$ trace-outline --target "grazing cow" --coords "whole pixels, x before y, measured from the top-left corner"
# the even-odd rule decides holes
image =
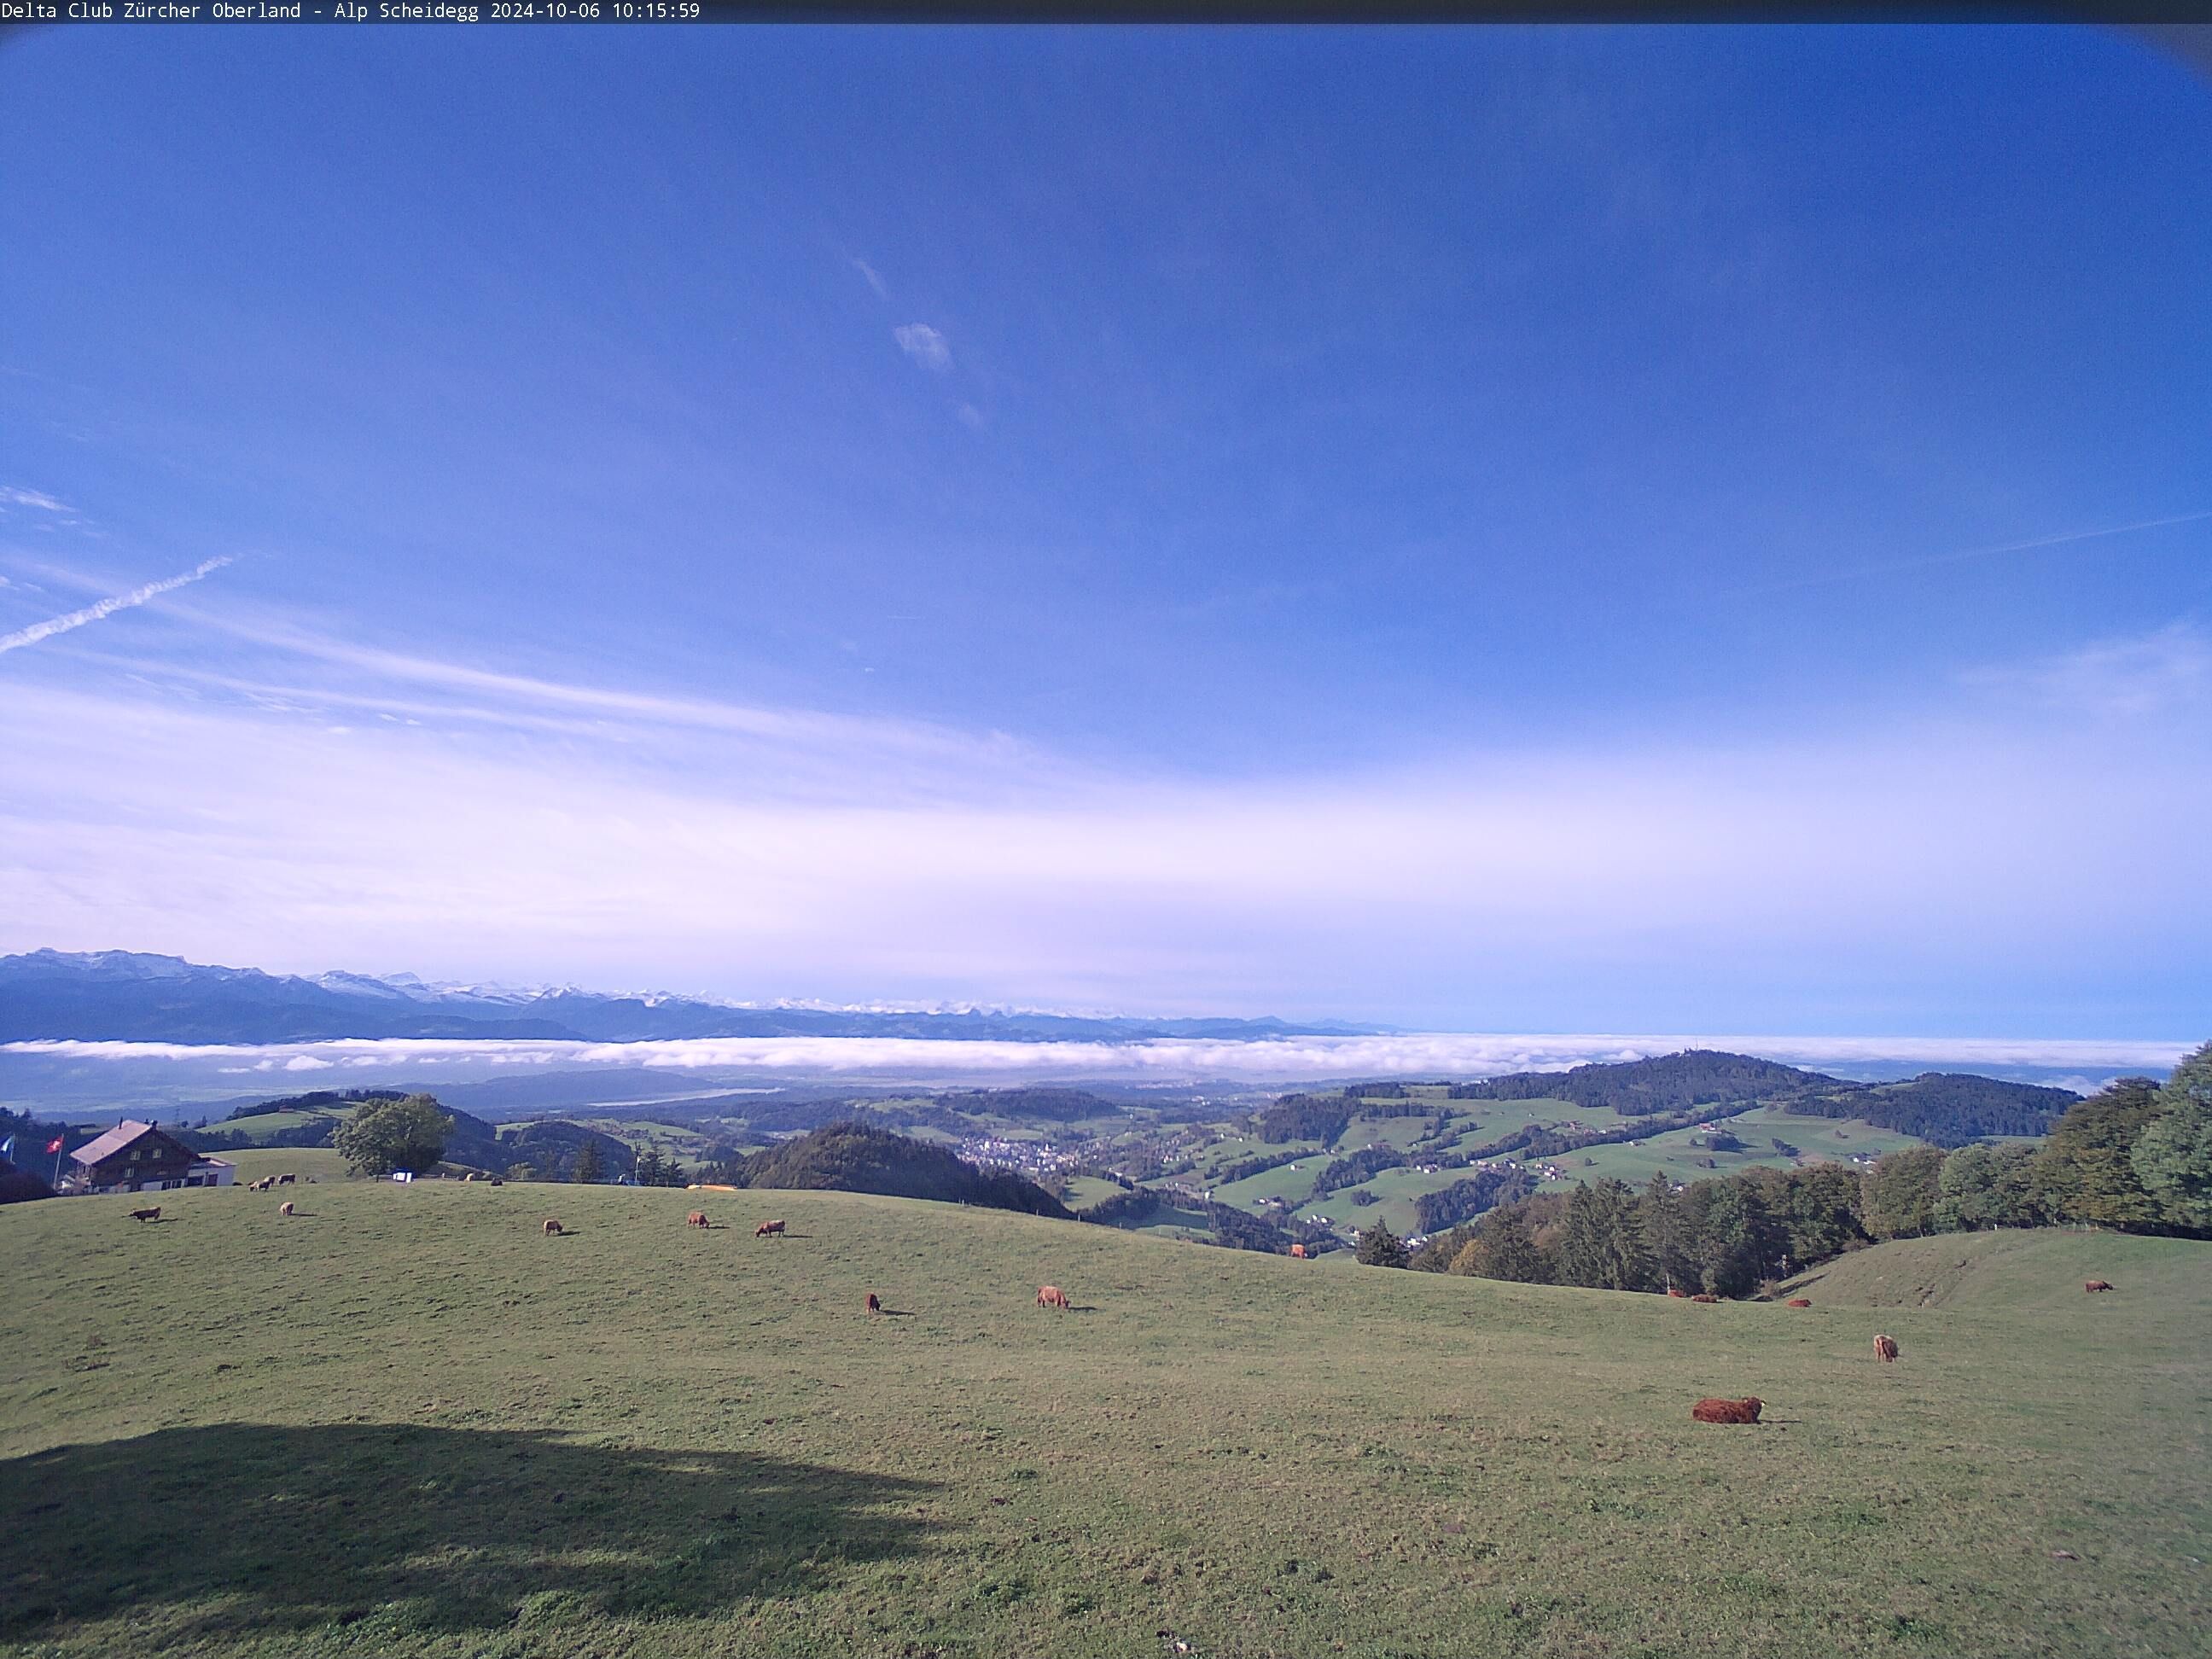
[[[296,1212],[294,1201],[286,1200],[280,1206],[280,1215],[286,1217],[291,1217]]]
[[[1291,1246],[1289,1254],[1294,1259],[1307,1259],[1309,1252],[1304,1243],[1294,1243]]]
[[[1705,1304],[1717,1304],[1720,1298],[1716,1295],[1706,1293],[1701,1293],[1690,1297],[1693,1303]]]
[[[877,1315],[882,1312],[882,1304],[876,1293],[870,1291],[866,1296],[866,1310],[870,1316]]]
[[[2094,1279],[2085,1282],[2085,1292],[2094,1293],[2112,1291],[2114,1287],[2110,1282],[2100,1279]]]
[[[786,1233],[787,1223],[784,1219],[774,1219],[763,1222],[756,1227],[756,1239],[769,1237],[781,1237]]]
[[[1689,1293],[1681,1289],[1671,1286],[1666,1291],[1666,1294],[1669,1298],[1682,1299],[1688,1299]]]
[[[709,1228],[710,1224],[705,1212],[701,1211],[694,1211],[688,1213],[686,1218],[686,1224],[704,1229]]]
[[[1698,1401],[1692,1408],[1693,1421],[1719,1424],[1754,1425],[1759,1423],[1764,1402],[1756,1397],[1747,1397],[1741,1400],[1708,1398]]]
[[[1874,1339],[1874,1351],[1878,1359],[1886,1364],[1898,1358],[1899,1352],[1899,1345],[1893,1338],[1886,1334],[1876,1334]]]
[[[135,1209],[129,1212],[131,1218],[138,1222],[158,1221],[161,1213],[159,1206],[153,1207]]]
[[[489,1184],[495,1187],[503,1186],[504,1182],[502,1177],[492,1177]]]
[[[1791,1298],[1787,1302],[1786,1306],[1792,1309],[1801,1309],[1808,1308],[1812,1305],[1809,1298],[1801,1297]]]
[[[1037,1293],[1036,1303],[1037,1307],[1054,1307],[1064,1312],[1069,1310],[1071,1304],[1066,1293],[1056,1285],[1041,1286]]]
[[[294,1184],[296,1179],[295,1173],[282,1173],[277,1177],[277,1184]]]
[[[558,1236],[563,1234],[564,1230],[561,1222],[556,1218],[547,1218],[544,1224],[544,1231],[546,1236]]]

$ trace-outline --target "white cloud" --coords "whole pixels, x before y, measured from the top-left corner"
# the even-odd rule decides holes
[[[1724,1049],[1817,1068],[1982,1067],[1986,1069],[2168,1072],[2194,1045],[2188,1042],[1700,1034],[1431,1034],[1258,1040],[1163,1040],[1138,1042],[961,1041],[884,1037],[724,1038],[611,1043],[351,1039],[279,1047],[275,1055],[256,1046],[50,1040],[0,1044],[0,1053],[95,1060],[196,1062],[264,1054],[259,1068],[303,1071],[343,1066],[399,1071],[426,1065],[544,1065],[757,1071],[771,1073],[934,1079],[1033,1077],[1131,1079],[1167,1083],[1220,1080],[1264,1083],[1348,1078],[1464,1078],[1632,1060],[1694,1048]]]
[[[1968,677],[1969,683],[2015,691],[2055,708],[2104,716],[2144,716],[2212,700],[2212,645],[2200,630],[2185,623],[2176,623],[2143,635],[2099,641],[2079,650],[2021,667],[1980,671]]]
[[[73,611],[0,636],[0,653],[20,648],[101,619],[120,611],[140,605],[155,597],[200,580],[232,562],[228,556],[208,560],[189,572],[148,584],[119,595],[111,597]]]
[[[951,349],[944,334],[927,325],[918,323],[900,326],[893,331],[895,338],[901,349],[922,366],[933,371],[941,372],[950,368],[951,361]]]
[[[888,300],[888,289],[883,279],[867,261],[856,257],[850,262],[864,278],[879,299]]]
[[[0,503],[27,507],[51,513],[65,514],[72,511],[67,505],[45,493],[13,487],[0,486]]]
[[[981,431],[987,423],[984,414],[973,404],[966,402],[960,402],[956,406],[955,412],[957,418],[972,429]]]
[[[433,975],[692,984],[753,999],[874,997],[1361,1018],[1462,1027],[1558,1021],[1678,1023],[1725,1007],[1736,1018],[1929,1027],[1956,989],[2042,972],[2046,988],[2187,976],[2212,910],[2192,837],[2212,813],[2212,728],[2172,701],[2119,727],[2088,725],[2020,696],[1923,721],[1867,722],[1864,736],[1802,733],[1740,747],[1620,742],[1468,749],[1407,767],[1347,767],[1249,778],[1145,775],[1081,765],[994,733],[577,684],[380,650],[286,623],[237,618],[203,619],[263,651],[228,650],[280,678],[130,663],[143,678],[86,691],[29,672],[10,678],[0,759],[0,949],[134,946],[310,973],[349,961],[405,964]],[[2185,632],[2122,659],[2197,663],[2203,642]]]

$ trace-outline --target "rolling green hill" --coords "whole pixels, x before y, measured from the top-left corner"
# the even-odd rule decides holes
[[[1780,1294],[1813,1297],[1820,1305],[1951,1309],[2037,1317],[2081,1315],[2089,1320],[2107,1319],[2122,1305],[2159,1310],[2154,1316],[2189,1317],[2211,1298],[2199,1279],[2212,1270],[2212,1247],[2098,1231],[2052,1228],[1951,1234],[1900,1241],[1839,1257],[1798,1277]],[[2113,1293],[2085,1297],[2084,1282],[2100,1278],[2115,1285]],[[2134,1321],[2116,1321],[2125,1333]]]
[[[357,1182],[306,1188],[289,1220],[269,1194],[165,1194],[161,1223],[131,1223],[129,1200],[74,1199],[0,1209],[14,1291],[0,1308],[0,1651],[13,1655],[398,1656],[1117,1656],[1159,1654],[1455,1659],[1459,1656],[2166,1655],[2191,1651],[2212,1619],[2203,1385],[2212,1340],[2212,1246],[2025,1234],[1878,1247],[1831,1266],[1809,1311],[1523,1286],[1224,1251],[1024,1215],[844,1194]],[[1844,1291],[1972,1244],[1990,1254],[1954,1305],[1850,1307]],[[1754,1430],[1692,1425],[1689,1403],[1711,1393],[1761,1395],[1770,1420]],[[2121,1291],[2085,1297],[2078,1286],[2090,1257]],[[1905,1345],[1889,1369],[1866,1352],[1877,1328]],[[1033,1306],[1045,1281],[1071,1291],[1066,1316]],[[752,1221],[784,1216],[790,1237],[756,1242]]]

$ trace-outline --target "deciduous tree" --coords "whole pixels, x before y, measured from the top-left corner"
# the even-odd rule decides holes
[[[334,1133],[331,1145],[360,1173],[380,1177],[398,1171],[423,1171],[438,1164],[454,1124],[429,1094],[417,1094],[394,1100],[373,1101],[362,1105]]]

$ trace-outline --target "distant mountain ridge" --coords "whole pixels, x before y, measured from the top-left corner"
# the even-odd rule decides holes
[[[627,1042],[725,1037],[894,1036],[954,1040],[1128,1042],[1170,1037],[1244,1040],[1274,1036],[1361,1035],[1376,1028],[1335,1024],[1294,1024],[1270,1018],[1148,1019],[976,1010],[939,1012],[745,1006],[661,994],[600,994],[571,988],[439,987],[405,974],[383,978],[338,970],[308,978],[192,963],[174,957],[124,951],[76,953],[43,950],[0,957],[0,1042],[58,1040],[257,1044],[362,1038]]]
[[[1644,1118],[1711,1108],[1771,1105],[1799,1115],[1857,1119],[1952,1148],[1985,1136],[2034,1136],[2045,1133],[2079,1097],[2069,1091],[1967,1074],[1929,1072],[1898,1083],[1861,1084],[1743,1054],[1691,1049],[1634,1061],[1583,1065],[1562,1073],[1522,1073],[1451,1087],[1450,1098],[1460,1100],[1563,1099],[1584,1107],[1610,1108],[1626,1117]]]

